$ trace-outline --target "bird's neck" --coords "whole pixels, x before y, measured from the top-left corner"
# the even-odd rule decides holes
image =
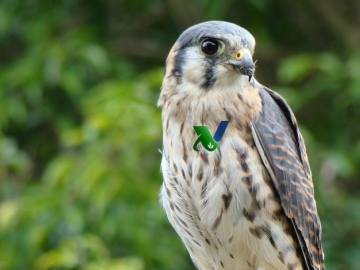
[[[234,85],[228,88],[215,86],[207,90],[201,89],[195,85],[177,85],[170,93],[161,93],[167,97],[161,96],[159,102],[163,97],[164,99],[161,105],[163,109],[163,122],[166,126],[166,122],[169,121],[173,124],[180,125],[184,123],[191,125],[202,125],[217,126],[220,121],[227,120],[238,125],[246,125],[255,120],[261,110],[261,98],[260,98],[257,85],[248,83],[244,85]]]

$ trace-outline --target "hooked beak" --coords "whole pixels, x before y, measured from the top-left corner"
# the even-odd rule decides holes
[[[243,75],[248,76],[249,76],[249,81],[250,81],[255,71],[255,66],[253,61],[251,55],[250,51],[247,49],[242,49],[238,51],[237,51],[235,55],[235,60],[229,60],[229,64],[233,67],[235,71]]]

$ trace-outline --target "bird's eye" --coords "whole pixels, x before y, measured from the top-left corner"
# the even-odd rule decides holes
[[[201,49],[204,53],[209,55],[213,55],[218,52],[219,48],[219,42],[217,40],[211,39],[206,39],[202,42],[201,47]]]

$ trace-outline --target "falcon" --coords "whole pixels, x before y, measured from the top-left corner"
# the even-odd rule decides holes
[[[201,270],[234,269],[264,269],[268,270],[325,269],[321,238],[321,226],[316,207],[311,173],[304,143],[294,115],[287,103],[280,95],[257,82],[254,77],[255,67],[252,58],[255,46],[255,39],[247,30],[231,23],[219,21],[209,21],[192,26],[181,34],[172,48],[168,56],[158,104],[162,109],[163,143],[161,169],[163,177],[160,199],[170,222],[184,243],[196,267]],[[198,137],[194,129],[197,126],[206,126],[209,131],[214,132],[222,121],[229,121],[216,150],[209,151],[201,145],[192,148]]]

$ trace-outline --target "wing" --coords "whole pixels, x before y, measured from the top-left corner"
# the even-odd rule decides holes
[[[323,261],[324,259],[321,241],[321,226],[315,203],[311,173],[306,153],[304,142],[297,125],[295,117],[285,100],[275,92],[258,84],[259,92],[262,102],[262,111],[258,119],[250,125],[256,146],[259,152],[263,162],[269,173],[280,198],[282,206],[286,214],[291,220],[302,250],[303,256],[309,270],[320,269],[325,269]]]

